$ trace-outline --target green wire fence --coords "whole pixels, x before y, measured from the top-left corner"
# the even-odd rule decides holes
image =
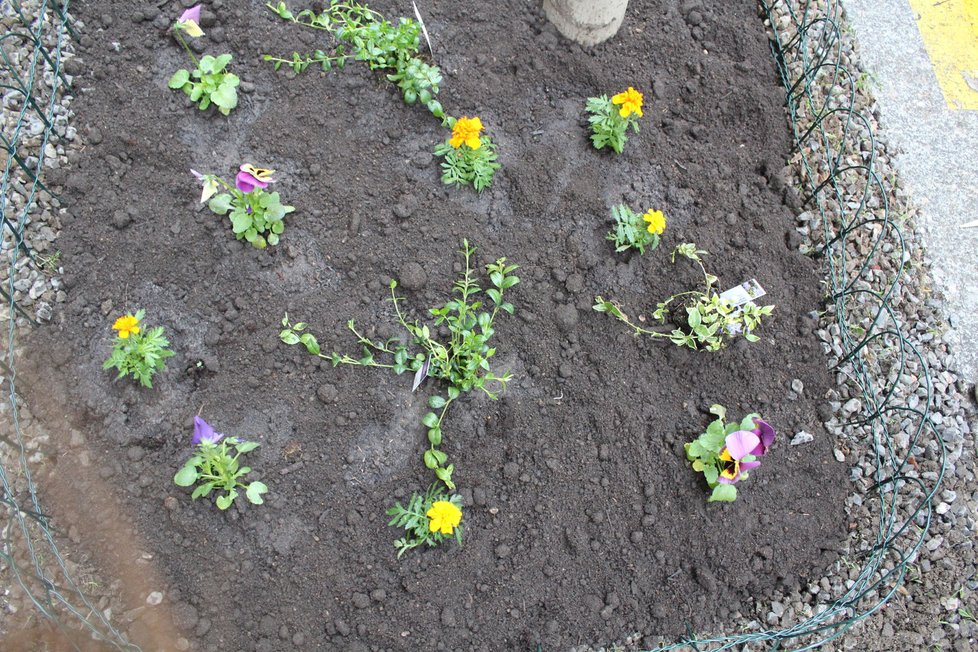
[[[924,356],[905,336],[891,300],[901,278],[907,248],[899,227],[890,217],[885,186],[874,168],[875,144],[871,123],[856,107],[857,78],[839,63],[843,49],[839,0],[809,0],[796,9],[786,0],[760,0],[772,34],[772,51],[785,90],[796,155],[800,156],[809,193],[805,200],[822,220],[820,251],[831,285],[830,310],[835,316],[844,349],[835,369],[860,388],[863,408],[861,419],[850,424],[850,435],[875,452],[875,474],[863,500],[874,509],[876,524],[871,543],[857,552],[864,566],[849,588],[809,619],[787,628],[708,638],[690,637],[656,650],[815,649],[879,610],[902,585],[907,567],[922,544],[931,521],[931,501],[944,476],[945,446],[929,417],[933,391]],[[0,440],[19,451],[16,468],[0,467],[5,523],[0,541],[0,556],[8,567],[13,581],[55,628],[77,631],[79,627],[118,650],[135,650],[72,580],[42,509],[28,463],[17,408],[14,342],[16,317],[34,319],[14,302],[14,276],[21,256],[33,256],[25,239],[26,225],[39,193],[48,192],[42,181],[45,148],[51,136],[58,97],[68,84],[62,69],[62,48],[73,33],[68,14],[69,0],[37,0],[29,9],[19,0],[5,0],[0,17],[13,17],[15,26],[0,36],[0,86],[5,110],[16,118],[0,132],[0,145],[6,154],[0,185],[0,228],[14,240],[8,251],[9,277],[0,292],[8,306],[7,350],[2,355],[13,437]],[[927,448],[937,451],[938,470],[918,475],[910,453]],[[892,424],[910,419],[911,445],[900,452],[891,435]],[[897,390],[910,360],[917,361],[919,385],[910,392]],[[883,281],[874,271],[883,257],[899,256],[898,271]],[[872,244],[869,255],[859,254],[852,242],[869,234]],[[40,137],[24,137],[32,118],[44,124]],[[9,199],[16,188],[27,199],[18,210]],[[922,388],[924,396],[915,407],[907,401]],[[886,363],[886,374],[878,373],[873,366]],[[13,56],[12,51],[29,52],[29,57]]]
[[[8,27],[0,37],[0,93],[6,118],[0,131],[0,146],[6,155],[0,179],[0,227],[4,238],[11,238],[12,245],[7,251],[8,277],[0,292],[8,307],[8,330],[2,366],[7,392],[10,421],[9,436],[0,437],[0,445],[9,446],[17,453],[18,463],[8,469],[0,459],[0,502],[4,509],[0,557],[9,570],[11,585],[16,585],[41,613],[77,650],[80,630],[118,650],[135,650],[79,588],[70,575],[52,533],[52,526],[42,508],[28,462],[18,410],[14,343],[17,317],[34,322],[33,316],[16,304],[14,283],[21,256],[34,257],[25,239],[26,227],[40,193],[49,192],[42,181],[46,149],[54,128],[54,117],[60,94],[69,86],[62,69],[63,47],[73,33],[68,13],[69,0],[37,0],[29,5],[17,0],[0,2],[0,16]],[[17,202],[12,201],[15,192],[21,196]]]

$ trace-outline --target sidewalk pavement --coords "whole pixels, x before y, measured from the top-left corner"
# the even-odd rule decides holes
[[[946,297],[949,322],[961,341],[956,351],[957,370],[964,381],[978,383],[978,0],[849,0],[843,4],[859,44],[861,61],[874,77],[873,91],[880,107],[880,136],[896,154],[894,162],[907,189],[921,212],[918,222],[936,282]]]

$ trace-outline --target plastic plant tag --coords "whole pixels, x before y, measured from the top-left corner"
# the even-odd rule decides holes
[[[734,306],[738,307],[766,295],[766,291],[760,286],[756,279],[751,280],[729,289],[720,294],[720,299],[725,300]]]
[[[429,52],[433,55],[433,51],[430,39],[423,20],[420,13],[416,3],[412,2],[415,14],[429,48]]]
[[[430,358],[429,356],[418,370],[415,375],[412,390],[412,392],[417,390],[427,376],[430,365]]]
[[[766,295],[766,291],[760,286],[756,279],[752,279],[739,285],[729,289],[720,294],[720,299],[728,302],[737,309],[733,314],[736,315],[741,311],[742,306],[756,299]],[[739,324],[732,324],[727,327],[727,332],[732,335],[740,332],[741,328]]]

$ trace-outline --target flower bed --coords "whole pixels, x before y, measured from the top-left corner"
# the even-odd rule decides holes
[[[80,9],[84,23],[103,26],[98,42],[119,42],[119,48],[89,47],[76,112],[87,138],[100,138],[62,178],[77,218],[66,228],[60,244],[71,295],[57,328],[37,334],[38,365],[62,360],[58,377],[35,402],[77,406],[66,416],[84,428],[106,461],[104,474],[78,482],[115,482],[167,583],[165,600],[179,629],[207,646],[277,648],[279,637],[335,647],[519,649],[612,641],[636,630],[652,643],[694,629],[728,627],[755,596],[821,571],[843,538],[844,466],[835,461],[817,412],[831,381],[807,322],[821,305],[816,266],[791,246],[792,217],[779,173],[789,145],[772,63],[751,3],[690,17],[637,4],[616,40],[588,52],[565,44],[535,9],[445,3],[426,8],[445,109],[489,124],[502,166],[486,189],[446,188],[433,150],[447,135],[433,114],[403,103],[398,87],[364,66],[290,77],[255,53],[290,50],[303,33],[271,12],[212,4],[199,17],[210,48],[232,51],[241,94],[228,117],[200,110],[166,83],[185,55],[167,33],[172,17],[102,1]],[[385,510],[432,482],[418,452],[428,446],[423,420],[435,378],[412,393],[411,376],[328,365],[279,339],[284,312],[315,325],[321,347],[343,352],[359,345],[345,324],[353,318],[372,342],[399,336],[395,306],[381,301],[390,278],[397,279],[408,319],[428,320],[464,268],[455,254],[465,238],[475,245],[478,268],[503,257],[520,266],[521,283],[510,291],[516,314],[495,326],[493,365],[514,378],[497,402],[473,394],[459,399],[441,425],[465,517],[464,543],[414,551],[398,561]],[[696,272],[668,262],[668,252],[690,240],[702,248],[722,290],[756,277],[778,308],[753,334],[713,354],[632,337],[626,327],[591,309],[596,295],[612,297],[651,322],[657,302],[697,284]],[[755,411],[784,434],[732,505],[709,504],[707,484],[689,469],[684,446],[708,427],[714,402],[741,416]],[[293,207],[277,245],[260,250],[238,241],[223,218],[199,207],[199,186],[188,170],[229,170],[248,160],[282,171],[276,187]],[[236,500],[226,512],[175,487],[171,479],[190,454],[189,433],[198,412],[227,433],[262,445],[247,456],[268,490],[260,507]],[[100,372],[112,319],[142,306],[164,326],[175,355],[147,392]],[[633,86],[646,89],[641,126],[618,155],[591,147],[585,99]],[[654,252],[618,252],[606,239],[613,205],[660,208],[669,218]],[[790,448],[786,441],[799,430],[817,433],[814,442]],[[439,530],[454,514],[435,511]]]

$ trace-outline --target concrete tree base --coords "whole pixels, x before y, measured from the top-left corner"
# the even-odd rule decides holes
[[[629,0],[544,0],[544,8],[547,17],[564,36],[584,46],[591,46],[602,42],[616,34],[623,20]]]

